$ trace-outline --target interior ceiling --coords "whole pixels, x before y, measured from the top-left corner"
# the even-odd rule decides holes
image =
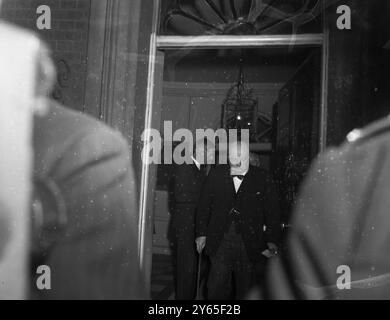
[[[167,81],[190,82],[235,82],[238,72],[240,64],[240,60],[242,57],[244,72],[244,78],[249,82],[270,82],[281,83],[286,81],[286,77],[301,64],[312,51],[317,49],[303,47],[297,48],[237,49],[212,49],[190,50],[170,50],[166,51],[164,80]]]
[[[246,64],[259,64],[259,59],[268,60],[275,65],[279,63],[283,64],[288,63],[294,64],[299,61],[310,52],[313,48],[301,47],[292,47],[278,48],[243,49],[203,49],[181,50],[166,50],[166,57],[174,59],[179,63],[185,63],[191,60],[191,63],[195,63],[198,61],[202,63],[209,62],[226,62],[231,63],[237,61],[242,57]]]

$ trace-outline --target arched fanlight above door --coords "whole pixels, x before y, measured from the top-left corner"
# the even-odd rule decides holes
[[[337,0],[231,0],[171,0],[167,10],[163,12],[162,23],[162,33],[172,35],[192,35],[247,35],[278,34],[292,34],[299,33],[300,28],[310,24],[309,32],[321,32],[321,14],[324,4],[328,5],[337,1]]]

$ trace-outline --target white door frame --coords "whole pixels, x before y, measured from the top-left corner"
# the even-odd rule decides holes
[[[228,35],[204,36],[158,36],[160,5],[160,0],[154,0],[153,25],[152,33],[150,39],[149,63],[147,93],[147,99],[145,115],[145,129],[151,128],[153,111],[155,75],[158,50],[178,49],[235,48],[260,48],[297,46],[316,47],[322,48],[321,104],[320,109],[319,140],[319,145],[320,151],[324,150],[326,143],[327,96],[328,54],[328,35],[324,27],[324,32],[319,34],[276,35],[233,36]],[[149,165],[143,163],[142,171],[140,199],[139,224],[139,253],[141,270],[145,265],[145,257],[147,248],[145,248],[145,240],[148,235],[145,232],[148,221],[148,215],[147,211],[148,199],[147,191],[149,190]],[[148,144],[144,142],[144,155],[149,154]],[[150,137],[146,137],[145,141],[150,141]],[[147,254],[152,254],[150,249]]]

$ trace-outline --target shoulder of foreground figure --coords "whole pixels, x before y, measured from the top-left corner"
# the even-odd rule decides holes
[[[388,134],[390,139],[390,115],[380,119],[367,125],[366,127],[352,130],[347,136],[345,146],[361,146],[367,143],[371,144],[383,139],[383,138],[387,138]]]

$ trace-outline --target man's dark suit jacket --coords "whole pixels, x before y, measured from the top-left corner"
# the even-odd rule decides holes
[[[66,212],[66,219],[59,222],[53,211],[45,211],[45,221],[34,234],[44,232],[40,237],[41,243],[36,240],[33,244],[40,254],[35,263],[48,265],[51,269],[51,290],[37,291],[33,281],[32,298],[45,299],[134,299],[146,297],[137,257],[137,238],[138,212],[136,202],[137,197],[133,172],[127,143],[119,134],[97,120],[83,114],[60,106],[53,102],[47,115],[43,117],[37,117],[34,126],[34,175],[36,179],[49,181],[57,186],[60,198],[64,201]],[[37,266],[32,265],[34,275]]]
[[[280,232],[280,215],[276,190],[273,182],[270,176],[264,171],[258,168],[251,166],[240,186],[239,192],[236,194],[233,179],[230,175],[230,167],[227,165],[221,165],[211,171],[206,182],[202,193],[197,211],[196,223],[197,231],[196,229],[197,237],[202,236],[207,237],[205,250],[207,254],[211,256],[215,254],[223,238],[224,234],[229,229],[229,215],[232,208],[235,207],[241,212],[242,221],[241,230],[242,238],[248,253],[249,258],[254,262],[262,260],[262,253],[267,247],[267,242],[278,243]],[[264,232],[264,226],[266,226],[266,231]]]
[[[201,167],[200,171],[195,164],[183,164],[175,166],[174,185],[174,202],[175,207],[172,218],[172,225],[175,237],[176,253],[176,299],[185,300],[194,299],[196,291],[197,265],[197,258],[195,242],[195,215],[202,187],[206,178],[205,168]]]
[[[195,214],[202,188],[206,178],[205,168],[198,169],[195,164],[188,165],[184,164],[175,166],[174,181],[174,192],[175,212],[174,212],[172,224],[176,231],[184,226],[195,226]]]

